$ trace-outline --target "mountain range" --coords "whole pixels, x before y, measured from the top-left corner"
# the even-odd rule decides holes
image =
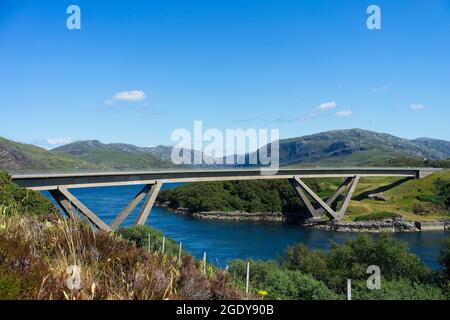
[[[341,130],[329,131],[301,137],[280,140],[279,147],[280,165],[307,164],[311,164],[334,165],[338,164],[351,165],[369,165],[374,162],[387,161],[395,158],[402,157],[420,159],[425,159],[442,160],[450,158],[450,142],[431,138],[420,138],[412,140],[405,139],[384,133],[380,133],[361,129],[351,129],[347,130]]]
[[[280,166],[306,166],[315,165],[334,166],[338,165],[357,166],[388,163],[395,163],[395,159],[408,159],[420,164],[424,159],[443,160],[450,158],[450,142],[431,138],[421,138],[410,140],[401,138],[388,134],[359,129],[349,129],[324,132],[306,136],[280,140]],[[134,170],[169,169],[177,166],[171,162],[171,155],[174,147],[161,145],[154,147],[138,147],[130,144],[116,143],[106,144],[97,140],[79,141],[48,150],[32,145],[15,142],[0,137],[0,169],[10,170],[51,170],[55,171],[72,170]],[[181,152],[191,152],[192,156],[200,151],[184,149]],[[244,157],[248,160],[249,154],[237,157]]]

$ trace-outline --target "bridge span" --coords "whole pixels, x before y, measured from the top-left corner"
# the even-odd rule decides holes
[[[304,168],[300,169],[281,169],[274,171],[267,169],[188,170],[158,171],[110,172],[80,173],[13,174],[12,179],[18,186],[39,191],[49,191],[61,208],[70,217],[78,212],[87,218],[100,229],[110,231],[118,227],[143,199],[144,203],[135,222],[137,226],[145,223],[160,189],[164,183],[212,181],[252,180],[271,179],[288,179],[295,189],[308,210],[310,217],[319,220],[324,213],[332,220],[339,220],[343,218],[352,196],[361,177],[402,177],[414,179],[419,179],[441,170],[434,168]],[[109,225],[104,222],[68,190],[74,188],[112,186],[123,186],[126,185],[145,185],[140,191]],[[325,201],[320,198],[302,179],[311,178],[331,178],[334,177],[345,178],[343,182],[332,196]],[[339,211],[332,208],[342,193],[346,193]],[[313,201],[319,205],[318,210],[312,205]]]

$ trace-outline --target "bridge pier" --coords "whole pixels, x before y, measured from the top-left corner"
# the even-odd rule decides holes
[[[347,177],[331,197],[325,202],[307,185],[298,177],[295,176],[289,180],[299,195],[302,201],[306,206],[311,217],[312,218],[320,218],[324,212],[328,216],[330,220],[341,220],[344,216],[353,194],[359,181],[360,177],[359,174],[351,177]],[[331,208],[340,195],[347,189],[350,184],[350,188],[345,197],[343,204],[340,209],[336,211]],[[315,209],[305,192],[319,204],[320,208]]]
[[[143,206],[136,220],[135,225],[141,225],[145,224],[151,209],[154,203],[162,185],[161,181],[156,181],[156,183],[152,185],[150,190],[147,194],[147,198],[146,198]]]
[[[146,198],[143,206],[136,220],[135,225],[144,225],[151,210],[162,185],[162,181],[157,181],[153,184],[145,185],[143,188],[132,200],[116,217],[109,226],[104,222],[93,212],[88,208],[65,187],[60,187],[49,191],[52,196],[67,216],[72,217],[77,213],[73,209],[75,208],[78,212],[84,216],[100,230],[109,231],[117,229],[139,203],[145,198]]]

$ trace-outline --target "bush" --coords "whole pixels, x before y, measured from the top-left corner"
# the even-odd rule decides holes
[[[383,211],[381,212],[374,212],[370,214],[365,215],[356,217],[354,220],[357,221],[361,221],[380,220],[392,218],[399,218],[402,216],[398,214],[391,212]]]
[[[327,256],[327,263],[329,270],[333,270],[328,282],[328,286],[344,289],[345,279],[361,280],[367,277],[366,270],[368,266],[373,265],[380,267],[382,276],[388,280],[394,280],[404,278],[415,282],[428,281],[430,277],[430,271],[417,256],[409,253],[407,244],[387,235],[382,235],[377,241],[367,235],[362,235],[341,245],[333,244],[330,251]]]
[[[381,289],[377,290],[378,289],[371,290],[367,288],[365,281],[361,281],[352,283],[352,299],[357,300],[445,300],[446,296],[442,290],[433,285],[414,282],[406,279],[399,279],[397,280],[382,280],[381,285]]]
[[[10,215],[19,212],[22,214],[39,215],[50,215],[59,213],[58,209],[46,198],[38,192],[21,188],[13,183],[10,176],[5,172],[0,171],[0,208],[4,214]]]
[[[124,239],[133,242],[137,247],[141,247],[147,249],[149,248],[148,236],[150,235],[150,250],[154,251],[157,250],[161,250],[162,247],[163,235],[160,231],[153,229],[148,226],[144,225],[137,226],[117,229],[116,233]],[[179,252],[179,245],[175,241],[171,239],[166,237],[165,242],[165,253],[173,256],[177,256]]]
[[[300,271],[288,270],[280,266],[273,261],[263,262],[265,261],[250,261],[250,287],[252,291],[256,293],[261,290],[266,291],[269,298],[274,299],[299,300],[330,300],[339,298],[339,296],[332,291],[322,282],[315,279],[310,275],[304,274]],[[243,260],[238,259],[230,262],[229,272],[242,287],[245,285],[246,277],[246,268],[247,262]]]
[[[317,279],[326,279],[329,273],[329,270],[327,265],[326,254],[322,251],[317,250],[311,251],[303,244],[298,244],[293,246],[288,246],[285,250],[284,255],[280,258],[280,262],[282,266],[288,269],[293,270],[298,270],[304,273],[309,274],[313,276]]]
[[[450,208],[450,180],[446,180],[439,178],[434,182],[434,186],[436,190],[437,196],[440,200],[443,205],[447,208]]]
[[[279,269],[274,272],[269,274],[268,278],[266,280],[266,286],[269,296],[275,299],[304,300],[335,300],[339,298],[337,294],[331,290],[322,282],[313,278],[311,275],[304,274],[298,271]]]

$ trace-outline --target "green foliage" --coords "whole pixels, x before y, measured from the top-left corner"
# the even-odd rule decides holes
[[[148,249],[149,247],[149,243],[148,239],[150,234],[150,249],[153,251],[157,250],[161,250],[162,246],[163,239],[163,235],[160,231],[153,229],[148,226],[144,225],[135,226],[125,228],[121,228],[115,232],[123,238],[123,239],[128,240],[136,244],[136,246],[141,247]],[[174,256],[177,256],[179,252],[179,245],[175,241],[171,239],[166,237],[164,246],[166,254]]]
[[[11,214],[15,213],[37,215],[45,215],[58,213],[58,211],[52,203],[38,192],[21,188],[11,182],[11,178],[7,173],[0,171],[0,209],[3,210],[5,214]]]
[[[307,300],[328,300],[337,299],[340,297],[329,289],[320,281],[315,279],[311,276],[298,271],[281,268],[278,264],[273,261],[266,262],[260,261],[250,261],[250,276],[251,288],[254,292],[265,291],[270,299]],[[246,261],[238,259],[239,260],[233,260],[230,264],[229,272],[233,275],[236,281],[243,287],[246,277]]]
[[[15,299],[20,296],[21,286],[21,280],[18,276],[6,273],[2,271],[0,274],[0,300],[10,300]]]
[[[450,208],[450,180],[446,179],[438,178],[433,182],[433,186],[436,194],[430,195],[427,194],[423,195],[416,195],[416,199],[422,202],[430,203],[434,205],[439,206],[446,208]]]
[[[383,211],[381,212],[374,212],[370,214],[359,216],[354,219],[356,221],[366,221],[381,220],[391,218],[399,218],[402,216],[398,214],[391,212]]]
[[[331,290],[322,282],[315,279],[310,275],[304,274],[298,271],[288,270],[278,268],[269,274],[266,280],[266,290],[270,296],[276,299],[314,300],[336,300],[339,296]]]
[[[298,244],[293,246],[288,246],[285,250],[284,254],[280,260],[281,265],[286,268],[292,270],[299,270],[305,273],[313,275],[317,279],[326,279],[330,271],[329,270],[327,264],[326,256],[325,252],[318,250],[310,251],[304,244]]]
[[[223,211],[224,212],[236,211],[249,212],[273,212],[296,213],[301,212],[305,209],[297,193],[287,180],[260,180],[258,181],[238,181],[216,182],[204,182],[180,186],[176,188],[161,191],[158,197],[158,201],[163,202],[168,202],[170,207],[177,208],[185,208],[193,212]],[[325,187],[317,180],[309,179],[308,182],[313,189],[317,191],[322,195],[330,193],[327,187],[332,189],[336,187],[330,183]]]
[[[450,236],[449,236],[444,239],[440,253],[439,257],[439,261],[442,266],[443,270],[443,272],[448,281],[450,281]]]
[[[428,281],[430,276],[430,272],[417,256],[409,253],[407,244],[387,235],[382,235],[378,240],[374,240],[371,236],[366,235],[362,235],[353,240],[350,240],[341,245],[333,244],[327,256],[327,263],[329,270],[334,270],[327,280],[329,286],[343,289],[346,279],[361,280],[367,277],[366,270],[369,265],[376,265],[380,267],[383,277],[389,280],[394,280],[402,278],[417,282]]]
[[[437,196],[440,201],[446,208],[450,208],[450,180],[446,179],[445,180],[440,178],[434,182],[434,186],[436,190]]]
[[[362,281],[352,282],[352,299],[357,300],[445,300],[447,295],[439,288],[431,284],[414,282],[407,279],[399,279],[397,280],[382,280],[380,289],[371,290],[367,288],[366,281]]]
[[[377,240],[367,235],[362,235],[353,240],[350,240],[341,245],[333,244],[328,253],[317,250],[310,250],[302,244],[287,247],[284,254],[278,261],[250,261],[250,283],[253,291],[266,290],[270,298],[279,299],[341,299],[345,296],[347,279],[352,279],[355,299],[445,299],[446,295],[445,282],[435,275],[414,255],[409,253],[407,244],[386,235],[381,235]],[[367,267],[371,265],[376,265],[380,267],[382,279],[382,290],[367,290],[366,283],[368,276]],[[246,260],[235,260],[230,263],[230,271],[241,286],[245,284],[246,274]],[[442,265],[448,264],[448,258],[450,250],[450,240],[446,241],[441,255]]]
[[[436,205],[440,205],[442,204],[442,200],[441,198],[435,195],[420,195],[416,196],[416,199],[422,202],[426,202],[431,203]]]

